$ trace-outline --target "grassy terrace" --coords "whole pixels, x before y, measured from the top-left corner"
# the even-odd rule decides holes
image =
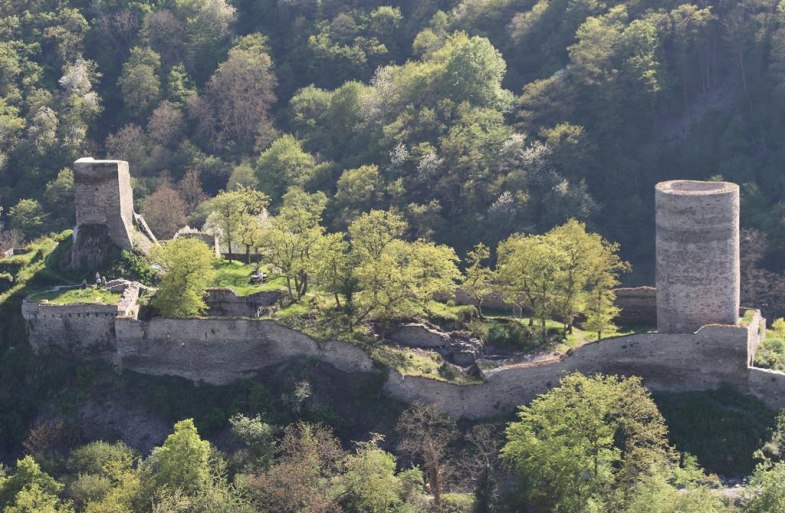
[[[268,281],[262,284],[251,284],[251,275],[256,268],[256,264],[245,264],[240,261],[220,259],[213,264],[214,273],[209,287],[215,287],[230,288],[237,294],[241,296],[249,295],[257,292],[285,290],[286,286],[286,282],[284,277],[271,272],[270,266],[266,265],[261,265],[261,270],[268,274]]]
[[[121,293],[110,292],[106,290],[89,287],[85,289],[78,288],[72,289],[51,290],[32,295],[29,299],[35,301],[41,301],[45,300],[52,304],[58,305],[79,304],[115,304],[119,302],[121,297]]]

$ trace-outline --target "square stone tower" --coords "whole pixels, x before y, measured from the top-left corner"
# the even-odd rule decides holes
[[[136,249],[146,252],[156,240],[141,217],[134,213],[132,192],[128,162],[116,160],[96,160],[92,158],[81,158],[74,163],[74,196],[76,223],[70,264],[72,268],[100,268],[106,259],[112,247],[128,250]]]

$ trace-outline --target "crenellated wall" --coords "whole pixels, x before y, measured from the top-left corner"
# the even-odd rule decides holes
[[[25,300],[22,305],[22,313],[27,325],[28,339],[34,350],[38,351],[44,348],[55,347],[82,354],[98,350],[110,350],[114,349],[115,331],[115,319],[119,313],[117,305],[80,304],[70,305],[61,305],[33,302]]]

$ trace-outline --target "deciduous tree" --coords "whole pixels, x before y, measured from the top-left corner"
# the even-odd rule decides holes
[[[163,276],[156,293],[151,300],[151,304],[164,316],[178,318],[195,316],[203,312],[207,306],[204,300],[205,289],[211,277],[214,252],[203,242],[196,239],[179,238],[164,243],[154,248],[151,254],[151,259],[160,266]]]

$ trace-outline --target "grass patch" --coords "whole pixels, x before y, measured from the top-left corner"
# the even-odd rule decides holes
[[[213,287],[230,288],[239,296],[249,295],[257,292],[286,290],[286,281],[284,277],[271,272],[270,266],[262,265],[260,269],[268,274],[268,280],[262,284],[251,284],[251,276],[256,268],[256,264],[245,264],[238,261],[232,260],[218,259],[213,266],[214,272],[209,287]]]
[[[776,423],[776,414],[756,398],[742,394],[729,387],[723,387],[717,390],[705,392],[667,393],[654,393],[653,397],[665,419],[670,431],[670,439],[680,451],[689,452],[697,457],[701,465],[711,472],[726,476],[736,476],[749,475],[756,464],[752,454],[764,444]]]
[[[79,304],[117,304],[120,300],[121,294],[117,292],[111,292],[105,289],[98,289],[93,287],[72,289],[54,290],[35,294],[29,297],[30,300],[37,301],[45,300],[52,304],[58,305]]]

